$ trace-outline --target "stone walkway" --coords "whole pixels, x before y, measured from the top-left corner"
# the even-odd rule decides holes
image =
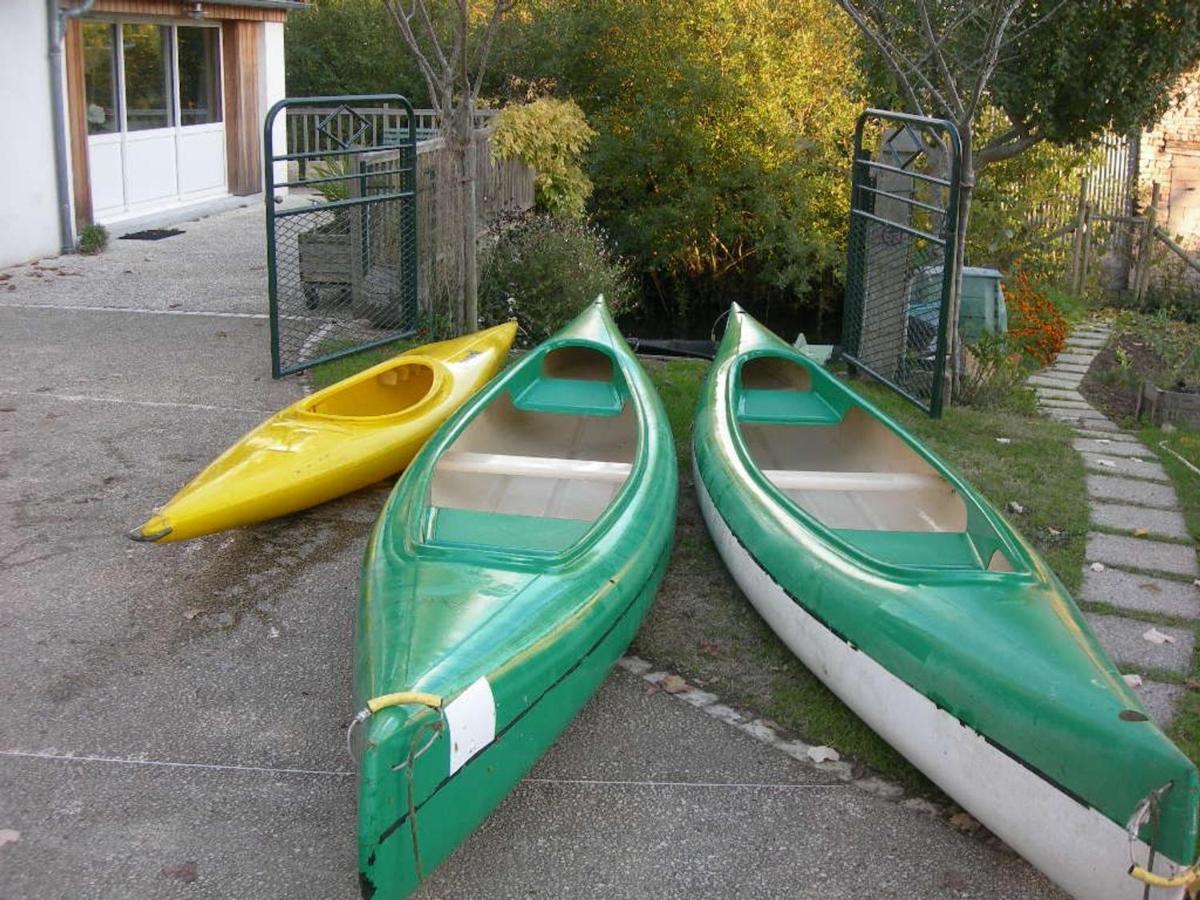
[[[1085,462],[1091,518],[1080,598],[1095,633],[1124,672],[1143,679],[1135,688],[1152,716],[1164,728],[1170,723],[1177,699],[1185,689],[1180,683],[1192,674],[1194,634],[1189,625],[1200,618],[1197,559],[1172,484],[1152,451],[1089,404],[1077,390],[1092,361],[1109,339],[1108,325],[1086,324],[1075,329],[1054,365],[1030,378],[1043,413],[1076,429],[1075,447]]]

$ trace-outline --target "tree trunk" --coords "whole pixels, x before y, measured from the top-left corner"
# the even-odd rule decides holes
[[[456,144],[462,168],[461,188],[462,230],[462,292],[463,331],[474,331],[478,329],[478,282],[477,231],[478,213],[477,209],[476,160],[477,145],[475,140],[473,106],[469,99],[462,104],[456,127]]]
[[[962,270],[965,263],[965,245],[971,205],[975,183],[974,163],[971,147],[971,133],[969,124],[960,127],[962,148],[958,189],[958,213],[953,247],[955,272],[948,304],[946,341],[947,357],[943,386],[943,399],[952,403],[958,388],[963,360],[963,355],[958,326],[961,304]],[[949,253],[943,265],[950,263]]]

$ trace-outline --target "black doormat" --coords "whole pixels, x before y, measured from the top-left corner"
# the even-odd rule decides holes
[[[176,229],[150,229],[122,235],[119,239],[126,240],[155,241],[186,233],[182,230]]]

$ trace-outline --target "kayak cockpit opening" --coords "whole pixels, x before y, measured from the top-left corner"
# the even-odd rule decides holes
[[[524,378],[515,372],[510,389],[501,393],[480,412],[440,457],[431,480],[426,537],[430,542],[512,549],[559,552],[576,543],[608,508],[631,475],[637,452],[638,420],[622,375],[607,353],[592,348],[572,346],[549,352],[541,361],[531,360]]]
[[[393,366],[364,378],[352,379],[344,386],[325,394],[315,395],[307,411],[320,415],[344,417],[373,417],[397,414],[415,407],[433,391],[437,379],[433,367],[423,361],[399,361]]]
[[[737,424],[749,456],[766,480],[808,514],[866,555],[894,565],[1013,572],[1013,564],[1001,548],[1001,538],[973,502],[968,502],[938,468],[866,409],[850,402],[836,383],[814,378],[803,364],[778,356],[751,357],[742,364],[737,383]]]

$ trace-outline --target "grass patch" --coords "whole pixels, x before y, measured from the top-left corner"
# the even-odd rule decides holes
[[[1200,475],[1190,469],[1179,457],[1200,469],[1200,432],[1179,429],[1169,433],[1160,428],[1147,426],[1140,429],[1139,438],[1156,453],[1172,481],[1181,506],[1187,528],[1194,541],[1200,541]]]
[[[694,491],[690,457],[690,426],[707,363],[684,360],[646,364],[664,402],[675,436],[680,462],[680,493],[675,548],[659,595],[634,643],[634,652],[739,705],[744,706],[811,742],[831,745],[918,795],[937,794],[936,788],[842,704],[775,636],[741,594],[723,566],[701,518]],[[937,422],[877,385],[858,383],[854,385],[953,465],[1001,510],[1012,499],[1022,504],[1026,513],[1012,517],[1072,591],[1079,586],[1088,520],[1082,460],[1070,449],[1071,431],[1058,423],[1013,412],[952,408]],[[1011,443],[997,444],[995,437],[1008,437]]]
[[[1054,285],[1047,284],[1037,286],[1070,324],[1079,324],[1089,315],[1091,310],[1084,298]]]
[[[311,367],[308,371],[314,390],[320,390],[414,347],[423,342],[411,339],[400,339],[372,348],[354,353]],[[320,355],[334,353],[354,345],[345,343],[331,342],[320,347]]]

